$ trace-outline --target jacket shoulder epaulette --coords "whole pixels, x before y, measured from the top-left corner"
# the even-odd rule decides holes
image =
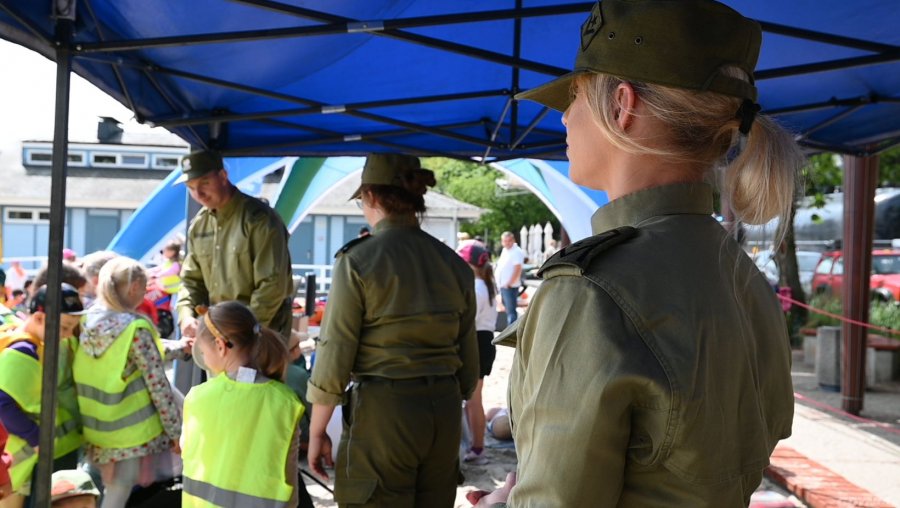
[[[559,250],[543,264],[538,272],[538,276],[542,276],[549,269],[559,266],[567,266],[577,268],[582,274],[598,255],[637,236],[638,229],[630,226],[624,226],[606,232],[583,239]]]
[[[355,246],[364,241],[370,238],[373,235],[367,235],[360,237],[356,238],[348,242],[344,245],[336,252],[335,257],[336,258],[341,255],[345,253]]]

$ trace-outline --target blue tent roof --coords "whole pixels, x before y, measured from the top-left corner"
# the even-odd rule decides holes
[[[447,1],[336,0],[318,3],[317,11],[301,1],[237,0],[85,0],[75,3],[74,70],[134,110],[139,120],[165,126],[195,146],[214,146],[231,155],[353,155],[379,150],[468,157],[489,155],[503,160],[528,156],[563,160],[565,141],[559,115],[534,104],[509,101],[514,91],[533,87],[570,68],[577,48],[579,28],[591,4],[547,0]],[[762,23],[765,33],[757,77],[762,107],[799,133],[805,145],[854,154],[873,153],[896,143],[900,134],[900,11],[895,0],[725,0],[728,4]],[[54,23],[50,2],[6,0],[0,6],[0,35],[53,57]]]

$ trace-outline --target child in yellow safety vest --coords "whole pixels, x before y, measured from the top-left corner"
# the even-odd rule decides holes
[[[30,302],[29,307],[30,314],[18,327],[4,330],[0,335],[0,419],[10,434],[7,450],[13,455],[13,462],[10,472],[13,494],[0,503],[0,507],[9,508],[21,506],[30,493],[32,473],[37,462],[37,450],[39,431],[38,422],[41,409],[41,392],[46,318],[46,307],[47,287],[38,288]],[[54,447],[54,470],[75,468],[77,462],[77,453],[82,443],[82,439],[76,412],[59,400],[57,411]],[[72,336],[84,310],[77,290],[69,284],[62,284],[59,330],[59,336],[64,339]],[[71,377],[68,365],[61,365],[59,378]]]
[[[301,498],[311,507],[311,501],[297,475],[299,423],[305,410],[295,394],[283,382],[288,361],[288,351],[283,340],[276,332],[260,326],[250,309],[239,302],[230,301],[211,306],[199,321],[194,347],[203,350],[205,365],[214,376],[207,382],[193,388],[185,398],[182,443],[184,466],[183,507],[296,506]]]
[[[144,298],[147,277],[143,267],[135,260],[122,256],[108,261],[100,270],[96,300],[83,318],[79,348],[75,355],[73,370],[87,445],[86,457],[101,473],[104,485],[104,508],[124,507],[133,488],[172,478],[181,470],[178,441],[181,433],[181,397],[171,386],[165,374],[164,360],[178,352],[181,344],[165,345],[149,320],[134,311]]]

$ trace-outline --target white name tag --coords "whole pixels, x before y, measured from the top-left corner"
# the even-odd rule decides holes
[[[255,369],[243,367],[239,367],[236,378],[237,382],[249,383],[251,384],[255,382],[257,372]]]

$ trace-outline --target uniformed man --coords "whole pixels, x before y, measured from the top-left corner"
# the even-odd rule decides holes
[[[193,337],[196,331],[198,308],[233,299],[247,304],[262,324],[281,333],[287,342],[291,326],[291,302],[293,287],[287,229],[278,214],[262,201],[241,192],[229,180],[221,156],[211,151],[199,151],[182,158],[182,174],[176,183],[185,182],[191,196],[203,206],[191,223],[187,240],[187,253],[181,269],[182,287],[178,294],[176,309],[182,336]]]

